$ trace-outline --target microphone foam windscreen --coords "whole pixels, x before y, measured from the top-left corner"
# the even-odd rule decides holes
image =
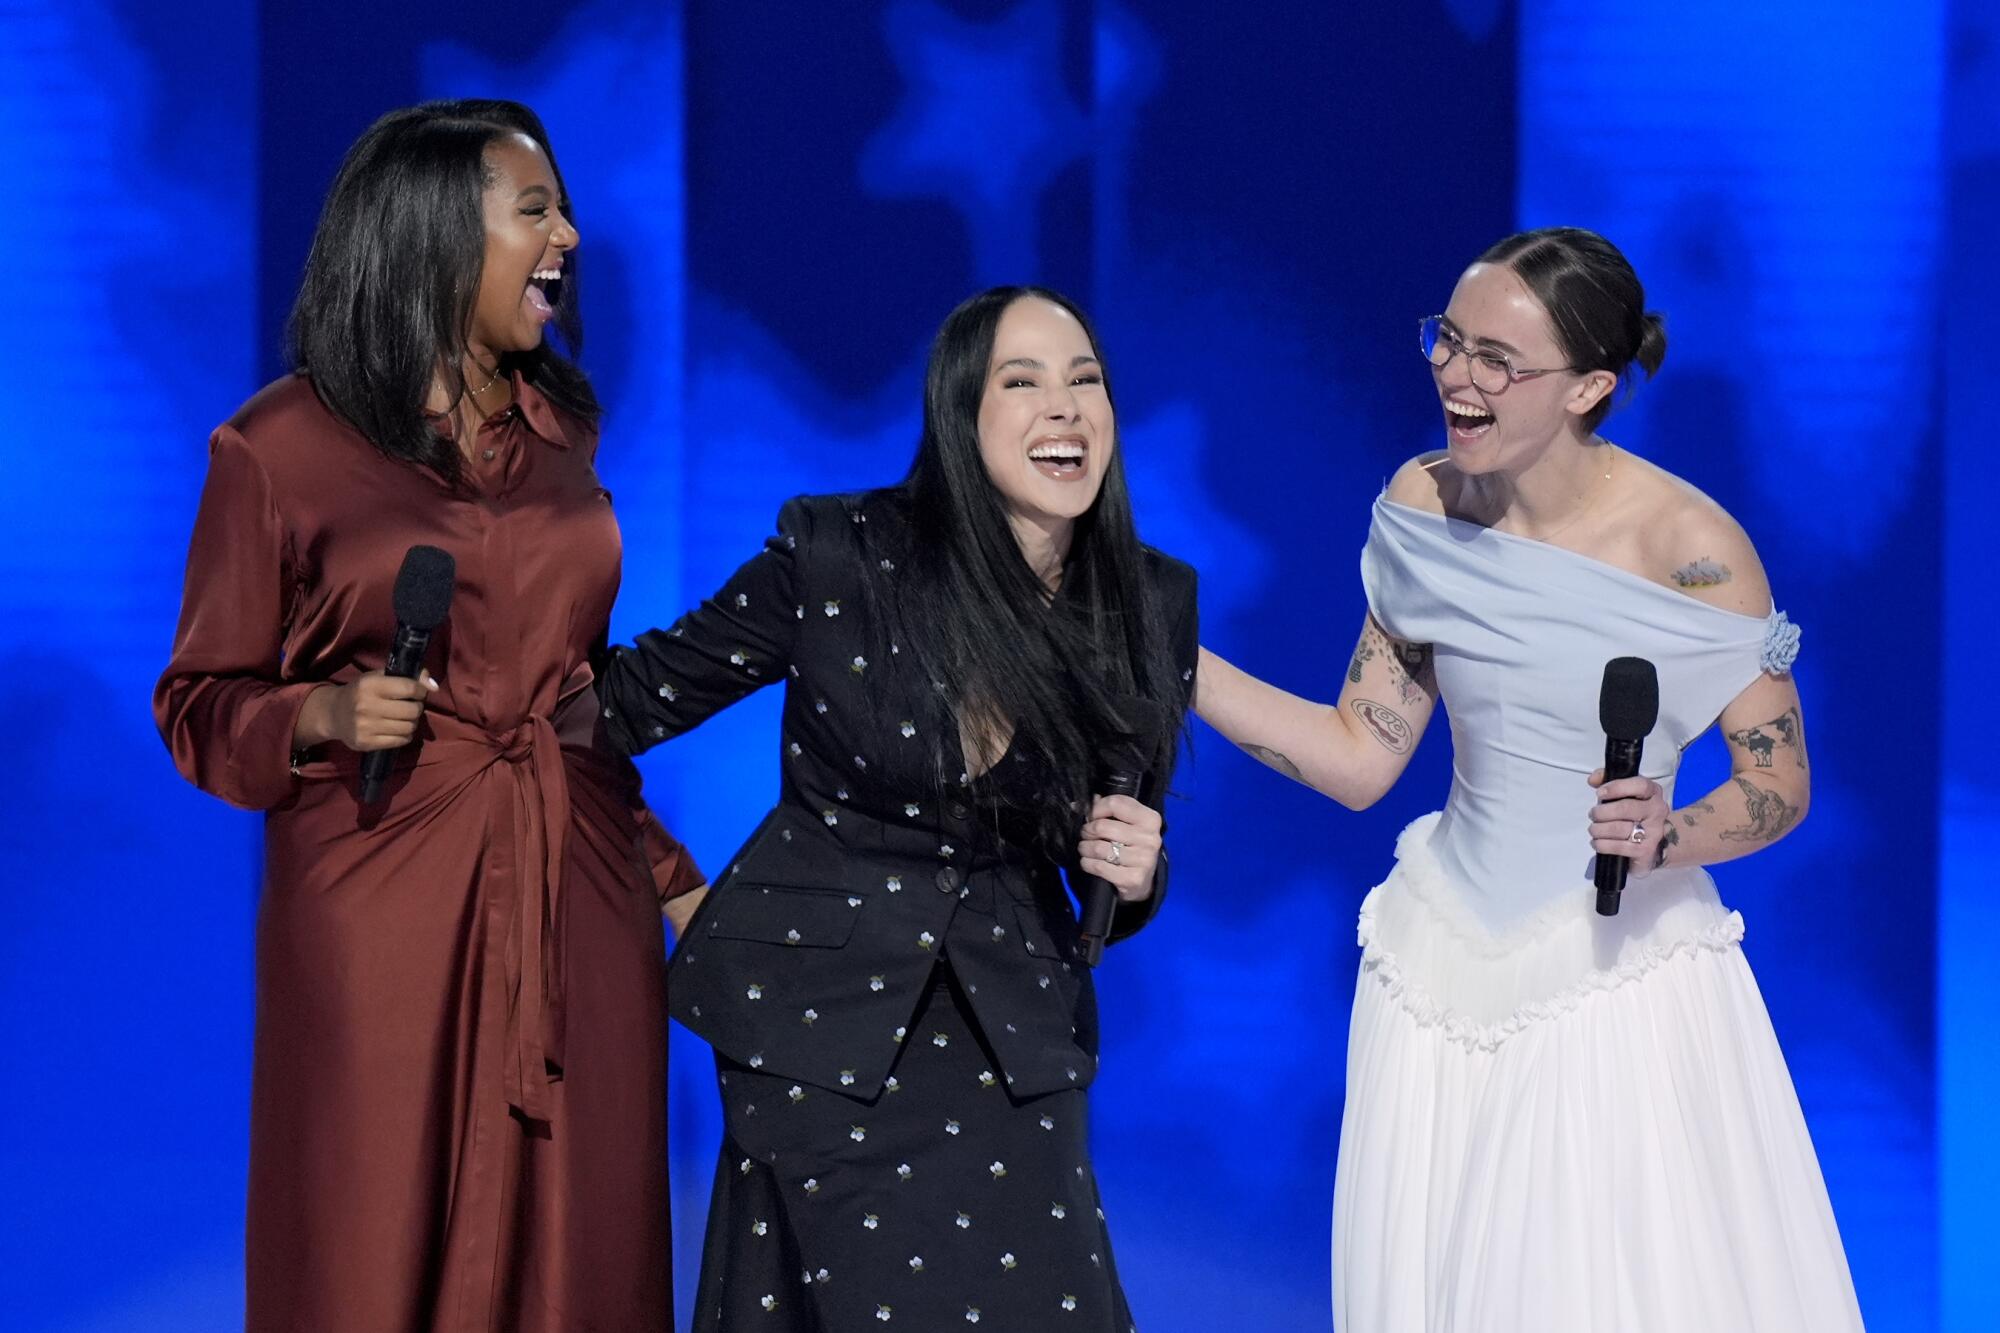
[[[395,614],[398,622],[422,631],[434,631],[444,620],[452,598],[455,584],[455,560],[448,552],[430,545],[412,545],[406,554],[396,580],[393,597]]]
[[[1606,663],[1600,695],[1600,719],[1605,735],[1618,739],[1639,740],[1648,736],[1658,721],[1659,689],[1656,668],[1648,659],[1621,656]]]

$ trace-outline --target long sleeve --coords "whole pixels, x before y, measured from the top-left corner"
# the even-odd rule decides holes
[[[210,440],[210,464],[190,546],[181,614],[173,655],[154,692],[154,718],[180,772],[198,787],[242,808],[266,809],[288,798],[295,787],[289,764],[295,722],[306,697],[321,681],[282,682],[286,590],[292,581],[289,547],[268,476],[239,433],[224,426]]]
[[[805,503],[795,498],[778,515],[778,532],[712,596],[666,629],[644,632],[632,646],[612,649],[603,684],[605,725],[618,748],[632,755],[689,730],[758,689],[787,677],[805,608],[801,599],[798,546],[809,541],[811,520]]]

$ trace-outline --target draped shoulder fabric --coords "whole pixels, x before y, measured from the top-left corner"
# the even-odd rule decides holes
[[[1454,776],[1445,807],[1404,831],[1392,873],[1365,898],[1334,1206],[1333,1278],[1336,1327],[1351,1333],[1576,1333],[1738,1328],[1813,1333],[1861,1328],[1843,1249],[1799,1104],[1740,943],[1745,928],[1701,868],[1669,868],[1632,881],[1616,917],[1594,913],[1587,776],[1603,762],[1597,698],[1606,661],[1631,654],[1656,663],[1662,707],[1641,770],[1672,794],[1681,753],[1765,668],[1789,662],[1784,618],[1735,615],[1581,554],[1380,500],[1360,565],[1373,616],[1392,636],[1432,645],[1439,694],[1450,721]]]
[[[265,812],[264,886],[259,909],[247,1263],[249,1328],[328,1331],[654,1329],[670,1323],[665,1137],[663,943],[658,897],[699,883],[699,871],[640,805],[633,769],[597,739],[593,665],[618,583],[620,543],[608,496],[594,474],[595,433],[516,379],[516,403],[481,428],[461,487],[384,456],[324,408],[303,376],[262,391],[213,435],[173,656],[155,692],[156,721],[183,775],[227,802]],[[334,743],[295,756],[290,736],[307,694],[383,666],[394,627],[391,592],[404,552],[421,542],[454,555],[458,585],[424,665],[439,681],[416,744],[400,754],[382,808],[357,806],[359,756]]]

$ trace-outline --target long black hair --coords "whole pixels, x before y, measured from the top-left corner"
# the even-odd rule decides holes
[[[494,139],[524,133],[543,150],[569,207],[554,153],[540,119],[525,105],[494,98],[430,102],[388,113],[376,121],[347,152],[326,199],[287,329],[293,366],[309,374],[320,400],[389,457],[429,467],[454,484],[461,475],[461,455],[451,440],[440,436],[424,407],[435,376],[442,374],[456,401],[468,391],[460,368],[483,269],[485,234],[482,196],[493,175],[484,154]],[[586,376],[546,340],[534,350],[503,358],[554,404],[594,425],[600,409]],[[554,324],[572,357],[582,344],[575,257],[568,256],[556,294]]]
[[[1153,775],[1163,780],[1172,768],[1185,705],[1132,513],[1121,448],[1114,447],[1097,498],[1075,524],[1060,589],[1053,597],[1024,557],[982,458],[977,424],[998,324],[1006,308],[1025,297],[1050,301],[1077,319],[1103,365],[1096,333],[1081,310],[1061,294],[1036,286],[1004,286],[973,295],[948,316],[930,348],[921,439],[902,489],[910,510],[915,550],[898,590],[900,630],[971,735],[985,740],[1013,734],[1014,744],[1039,760],[1046,793],[1037,830],[1044,848],[1066,859],[1073,850],[1079,816],[1093,793],[1097,746],[1126,727],[1117,696],[1140,695],[1157,705],[1160,724],[1145,740]]]
[[[1558,342],[1574,371],[1608,370],[1619,378],[1618,390],[1599,401],[1583,419],[1584,429],[1593,431],[1636,386],[1635,365],[1648,379],[1660,369],[1667,351],[1664,317],[1647,309],[1643,285],[1626,257],[1606,237],[1582,228],[1552,227],[1517,233],[1494,244],[1475,262],[1507,265],[1544,307]]]

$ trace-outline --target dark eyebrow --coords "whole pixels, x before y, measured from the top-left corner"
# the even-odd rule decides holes
[[[1011,366],[1019,366],[1035,370],[1046,370],[1045,364],[1037,359],[1029,357],[1017,357],[1001,363],[995,368],[996,372]],[[1079,355],[1071,359],[1070,366],[1071,370],[1083,364],[1099,364],[1099,358],[1091,355]]]
[[[1483,347],[1492,347],[1517,358],[1522,355],[1519,349],[1501,340],[1483,337],[1469,339],[1449,318],[1441,320],[1443,324],[1459,336],[1461,340]]]
[[[517,202],[527,202],[531,196],[539,196],[544,199],[552,198],[552,193],[547,187],[537,184],[526,187],[517,196]]]

